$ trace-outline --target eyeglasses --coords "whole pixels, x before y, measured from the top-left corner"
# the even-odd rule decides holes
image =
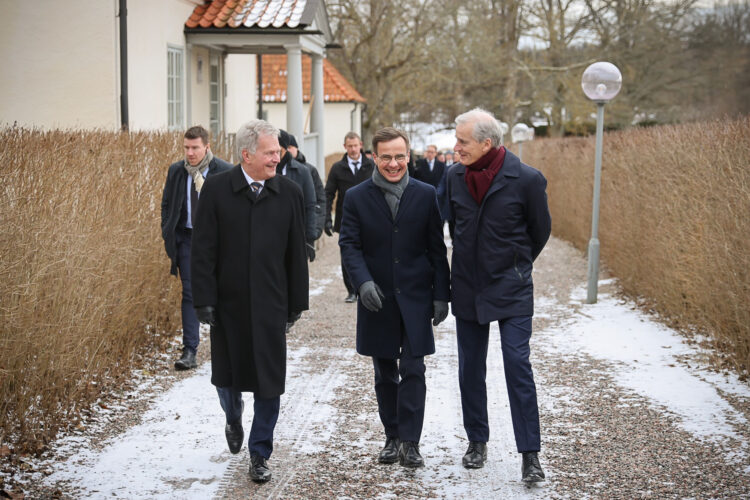
[[[407,161],[407,155],[403,154],[397,154],[399,155],[392,156],[388,155],[384,155],[378,156],[378,161],[383,164],[390,164],[391,161],[395,159],[399,163],[403,163]]]

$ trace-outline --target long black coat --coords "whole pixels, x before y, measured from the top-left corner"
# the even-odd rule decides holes
[[[434,160],[433,169],[434,170],[430,171],[428,161],[424,158],[417,160],[415,170],[413,176],[416,179],[429,184],[436,188],[438,187],[446,167],[445,163],[441,162],[436,159]]]
[[[346,153],[343,158],[332,165],[328,175],[325,187],[326,199],[326,220],[331,220],[331,215],[334,199],[336,200],[335,211],[335,220],[333,224],[333,230],[339,233],[341,224],[343,208],[343,200],[348,189],[372,177],[374,165],[373,161],[361,154],[360,159],[362,162],[355,177],[350,168],[348,162]]]
[[[177,275],[177,253],[175,239],[175,232],[187,194],[187,172],[184,167],[185,160],[181,160],[170,165],[162,196],[161,209],[161,228],[166,252],[171,261],[171,274]],[[231,169],[231,164],[215,156],[210,163],[206,177]]]
[[[211,328],[212,383],[219,387],[231,386],[240,391],[251,391],[263,398],[275,397],[285,392],[286,346],[285,326],[289,313],[308,309],[308,271],[305,247],[303,199],[299,186],[289,179],[279,175],[267,180],[256,202],[251,200],[247,181],[238,165],[228,172],[208,177],[203,187],[193,235],[191,265],[194,307],[213,306],[217,309],[217,324]]]
[[[401,341],[401,320],[414,357],[435,353],[433,333],[430,321],[433,315],[433,300],[449,301],[450,295],[450,275],[443,236],[441,220],[434,188],[414,179],[410,179],[404,191],[394,220],[380,188],[371,179],[347,191],[345,198],[339,243],[344,264],[356,290],[366,281],[373,280],[382,290],[385,296],[382,309],[377,312],[370,312],[358,301],[357,328],[357,352],[364,355],[394,359],[398,357]]]
[[[447,177],[447,193],[450,211],[449,217],[455,221],[451,273],[452,313],[459,318],[485,324],[492,321],[516,316],[533,315],[533,289],[532,274],[533,262],[542,250],[550,235],[551,223],[545,190],[547,182],[541,172],[520,162],[519,158],[507,150],[504,161],[480,205],[471,197],[465,179],[466,166],[460,164],[450,167]]]

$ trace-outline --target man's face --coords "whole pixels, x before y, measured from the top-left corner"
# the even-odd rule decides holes
[[[271,178],[276,175],[276,167],[280,160],[280,153],[281,149],[277,137],[273,135],[261,135],[258,140],[256,150],[253,154],[245,150],[242,151],[242,167],[249,176],[255,180],[259,181]]]
[[[472,136],[474,125],[473,123],[464,123],[457,126],[456,131],[456,144],[453,151],[459,156],[456,160],[465,165],[472,165],[491,149],[491,143],[490,139],[486,139],[482,142],[476,141]]]
[[[428,146],[424,154],[425,158],[429,161],[431,161],[435,158],[437,154],[437,149],[433,146]]]
[[[403,138],[399,137],[390,141],[378,143],[375,153],[375,159],[378,170],[385,179],[392,183],[396,183],[400,181],[406,173],[409,154],[406,144]]]
[[[351,139],[346,139],[344,144],[348,157],[354,160],[359,160],[361,152],[362,144],[361,140],[354,138],[349,138]]]
[[[207,153],[209,147],[208,143],[204,144],[201,138],[190,139],[184,138],[183,144],[185,156],[190,166],[196,166],[203,160]]]

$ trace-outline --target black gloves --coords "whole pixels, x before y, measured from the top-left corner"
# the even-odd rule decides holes
[[[378,285],[372,281],[367,281],[362,284],[359,289],[359,295],[363,305],[367,309],[372,312],[378,312],[382,307],[382,300],[384,295]]]
[[[314,244],[311,242],[307,242],[306,245],[306,251],[309,262],[313,262],[315,259],[316,254]]]
[[[444,301],[435,300],[433,303],[434,312],[433,317],[433,326],[438,326],[441,322],[445,320],[448,314],[448,302]]]
[[[333,224],[331,220],[326,220],[324,228],[324,232],[329,236],[333,236]]]
[[[203,306],[195,309],[196,315],[200,323],[207,324],[211,326],[215,326],[215,308],[212,306]]]
[[[300,312],[290,312],[288,315],[285,331],[286,332],[288,333],[291,328],[296,321],[300,318],[302,313]]]

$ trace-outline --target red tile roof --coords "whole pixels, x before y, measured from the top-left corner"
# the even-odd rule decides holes
[[[287,56],[276,54],[263,54],[262,58],[263,102],[286,102],[287,76]],[[323,59],[324,98],[325,102],[367,102],[357,91],[327,59]],[[306,103],[310,98],[311,58],[303,54],[302,59],[303,99]]]
[[[186,28],[208,27],[223,28],[251,27],[256,26],[262,28],[271,27],[276,28],[285,27],[294,28],[299,26],[301,17],[306,5],[306,0],[212,0],[196,7],[186,23]]]

